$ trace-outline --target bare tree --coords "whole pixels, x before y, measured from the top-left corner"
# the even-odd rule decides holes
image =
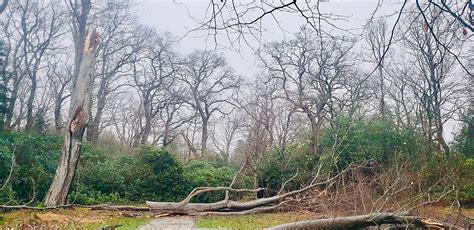
[[[228,163],[231,155],[231,148],[244,124],[244,120],[242,115],[236,113],[238,112],[234,112],[221,119],[221,122],[218,122],[214,128],[220,130],[220,132],[216,131],[213,132],[212,139],[216,148],[224,161]]]
[[[279,42],[267,44],[264,51],[261,56],[261,60],[269,75],[271,81],[277,81],[280,86],[281,97],[289,102],[293,108],[306,115],[311,125],[311,136],[313,152],[317,157],[319,154],[320,130],[324,120],[328,106],[337,95],[344,92],[345,88],[345,78],[349,72],[350,62],[348,62],[348,53],[352,46],[344,43],[343,41],[330,38],[324,38],[315,36],[310,31],[303,29],[294,39],[287,42]]]
[[[461,53],[463,41],[459,39],[456,34],[456,30],[452,27],[450,22],[440,17],[441,13],[434,10],[430,14],[425,16],[430,20],[429,24],[432,31],[435,35],[426,29],[426,22],[421,19],[415,19],[409,25],[407,34],[404,40],[404,45],[412,52],[414,60],[416,60],[417,75],[411,77],[411,83],[419,104],[418,117],[428,141],[434,141],[439,148],[447,154],[449,153],[449,147],[443,136],[445,122],[453,117],[463,99],[460,95],[462,87],[462,83],[451,77],[455,72],[456,57],[450,54],[456,52]],[[440,46],[438,41],[443,43],[444,47]]]
[[[410,86],[411,78],[415,73],[413,66],[415,64],[406,62],[400,63],[392,63],[390,68],[386,69],[387,77],[386,79],[388,83],[387,91],[387,98],[393,102],[393,110],[396,121],[397,127],[408,129],[413,127],[416,122],[414,118],[414,114],[417,102],[413,93]]]
[[[57,133],[61,133],[64,123],[62,119],[62,114],[63,104],[66,99],[70,97],[70,91],[68,87],[72,81],[73,75],[73,67],[71,61],[72,57],[67,54],[62,53],[58,53],[53,56],[50,56],[47,65],[47,75],[49,79],[49,84],[51,95],[54,99],[54,119],[54,126]]]
[[[190,118],[182,115],[181,113],[183,110],[184,105],[176,96],[175,98],[176,93],[169,93],[168,98],[165,99],[166,103],[165,108],[161,109],[159,117],[163,127],[158,138],[154,142],[161,140],[161,146],[166,148],[178,137],[180,133],[180,129],[185,123],[189,121]],[[167,89],[172,90],[172,86]]]
[[[37,86],[37,75],[45,53],[50,46],[61,34],[61,15],[55,7],[53,2],[45,7],[40,6],[41,3],[28,0],[24,2],[18,1],[19,7],[23,11],[20,24],[22,25],[21,27],[20,36],[25,37],[20,40],[24,41],[22,46],[25,57],[23,59],[25,71],[31,82],[31,89],[27,103],[26,130],[32,130],[33,122],[33,104],[35,99]]]
[[[25,77],[30,80],[29,94],[26,103],[26,130],[31,130],[34,122],[34,105],[38,81],[38,74],[40,70],[44,65],[45,56],[55,40],[61,35],[62,21],[62,13],[59,7],[53,8],[54,3],[50,2],[22,0],[12,2],[9,9],[6,14],[7,19],[4,22],[6,40],[9,47],[7,54],[7,70],[9,74],[4,80],[6,85],[11,84],[11,88],[9,106],[6,116],[6,127],[13,128],[12,123],[13,113],[15,109],[19,89],[24,82]],[[20,122],[13,122],[14,126]]]
[[[123,97],[122,101],[118,101],[117,105],[115,105],[113,111],[112,115],[111,120],[114,124],[115,132],[119,139],[121,144],[128,147],[133,147],[136,142],[135,140],[139,139],[142,123],[142,119],[143,115],[141,109],[141,103],[135,100],[135,98],[128,96],[130,97]]]
[[[378,96],[380,101],[379,105],[379,109],[382,119],[385,119],[387,110],[386,106],[385,95],[385,83],[383,71],[384,71],[384,63],[387,63],[383,56],[386,49],[387,43],[387,34],[388,30],[387,25],[384,19],[380,19],[369,23],[365,38],[369,46],[371,53],[371,61],[375,63],[377,67],[379,76],[379,83],[378,81],[379,89]]]
[[[140,51],[146,42],[147,36],[139,32],[137,27],[134,23],[134,18],[128,13],[129,8],[128,4],[120,3],[114,3],[107,1],[102,7],[101,13],[94,16],[97,31],[104,36],[101,39],[101,44],[98,49],[98,71],[95,79],[96,83],[93,99],[94,104],[91,110],[91,120],[88,126],[87,133],[87,140],[96,142],[102,129],[105,128],[105,122],[103,122],[105,109],[110,102],[111,98],[119,89],[124,87],[128,73],[131,69],[131,63],[135,54]]]
[[[172,49],[173,41],[169,36],[160,36],[153,31],[149,37],[153,46],[148,47],[146,51],[138,55],[132,65],[133,73],[132,85],[138,92],[142,103],[144,119],[144,124],[139,137],[137,137],[135,145],[147,143],[154,123],[161,110],[167,106],[167,101],[165,100],[168,96],[167,88],[169,88],[174,81],[174,77],[177,73],[177,66],[174,53]]]
[[[213,114],[218,113],[226,114],[225,105],[229,105],[232,94],[238,89],[240,80],[235,77],[232,70],[228,67],[223,57],[208,51],[196,51],[189,55],[185,60],[182,66],[180,73],[177,78],[178,82],[182,85],[183,89],[186,93],[179,96],[182,101],[189,106],[196,112],[201,120],[202,129],[201,142],[201,156],[206,156],[207,152],[207,142],[209,135],[209,123]]]
[[[0,42],[0,131],[3,131],[5,127],[5,115],[8,110],[7,97],[7,91],[8,91],[6,79],[6,64],[7,60],[6,53],[6,48],[4,43],[1,39]]]
[[[198,136],[200,129],[199,130],[200,121],[199,123],[199,118],[196,114],[192,114],[186,123],[184,123],[180,134],[186,146],[185,154],[184,152],[185,158],[185,160],[188,161],[192,159],[199,159],[199,153],[198,155],[199,147],[197,142],[196,144],[196,136]]]
[[[4,122],[5,129],[10,130],[16,126],[17,122],[11,122],[14,117],[14,112],[17,102],[20,86],[25,77],[24,67],[22,67],[22,58],[24,57],[23,52],[22,45],[24,41],[19,39],[21,38],[18,33],[20,27],[18,17],[14,12],[18,10],[12,9],[6,12],[6,20],[0,21],[4,34],[3,38],[5,42],[6,50],[4,67],[5,69],[3,81],[4,86],[8,89],[7,94],[7,105]]]
[[[244,133],[244,141],[245,145],[241,151],[243,152],[247,167],[248,167],[256,173],[255,169],[253,168],[255,160],[257,159],[274,145],[274,131],[276,116],[275,111],[276,103],[276,94],[277,88],[276,84],[270,84],[260,79],[258,79],[248,85],[247,94],[242,93],[238,101],[239,105],[239,109],[244,110],[246,121],[243,125]]]

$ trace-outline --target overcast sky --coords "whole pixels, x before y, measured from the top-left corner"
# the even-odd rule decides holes
[[[139,2],[134,10],[137,14],[141,23],[154,27],[160,32],[168,32],[180,39],[178,46],[178,51],[184,55],[195,50],[214,49],[215,47],[212,39],[208,40],[199,33],[191,33],[184,37],[183,36],[198,25],[191,19],[190,15],[196,18],[203,18],[210,0],[139,0]],[[320,9],[322,13],[331,13],[347,16],[347,20],[334,22],[339,26],[347,30],[351,30],[353,34],[361,35],[361,29],[367,22],[376,8],[378,0],[332,0],[320,4]],[[281,13],[276,15],[280,23],[280,27],[269,17],[265,18],[262,24],[267,31],[263,33],[262,38],[264,42],[280,40],[287,38],[291,38],[292,34],[298,31],[300,27],[305,24],[300,16]],[[218,51],[223,53],[231,67],[235,70],[237,74],[242,76],[246,79],[252,79],[256,77],[258,67],[255,56],[249,47],[243,46],[240,52],[233,51],[228,49],[219,49]],[[403,4],[403,0],[382,0],[382,5],[377,11],[374,17],[385,17],[387,21],[389,30],[391,29],[395,21],[398,12]],[[457,123],[450,121],[446,125],[444,134],[448,141],[453,139],[453,133],[458,127]],[[217,40],[220,46],[229,46],[226,39]],[[413,6],[413,2],[409,2],[406,8],[405,12],[409,10]],[[359,52],[365,43],[361,42],[358,44]],[[341,31],[334,31],[334,33],[344,33]]]
[[[191,29],[196,28],[197,24],[191,19],[189,15],[198,18],[203,18],[210,0],[141,0],[135,10],[139,16],[141,23],[152,26],[162,32],[167,31],[179,38],[183,36]],[[333,13],[348,16],[347,22],[335,22],[340,26],[360,34],[360,28],[365,24],[377,5],[377,0],[333,0],[330,2],[321,3],[321,11],[325,13]],[[282,31],[274,21],[269,17],[264,19],[263,24],[267,31],[263,33],[263,40],[267,41],[280,40],[290,36],[299,30],[300,26],[304,25],[302,18],[295,15],[281,13],[276,15],[284,31]],[[238,74],[248,78],[252,78],[257,69],[255,57],[248,47],[242,47],[242,51],[238,52],[223,49],[219,49],[226,57],[230,65],[235,69]],[[195,32],[188,35],[180,40],[178,49],[181,53],[185,54],[197,49],[215,49],[212,39],[206,40],[202,33]],[[394,0],[385,0],[381,7],[377,12],[377,16],[382,16],[391,15],[400,9],[401,5],[400,1]],[[217,41],[223,46],[228,45],[226,39],[221,39]],[[394,20],[388,19],[389,23]]]

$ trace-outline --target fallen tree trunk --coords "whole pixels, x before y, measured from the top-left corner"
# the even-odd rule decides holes
[[[377,226],[385,224],[399,225],[411,225],[417,227],[421,227],[428,228],[433,227],[443,229],[463,229],[462,227],[453,225],[448,223],[434,221],[415,216],[410,216],[396,215],[392,213],[378,213],[374,214],[343,217],[339,217],[324,219],[319,219],[302,221],[275,226],[267,229],[270,230],[277,230],[300,229],[359,229],[372,226]]]
[[[202,187],[194,189],[185,199],[180,202],[155,202],[147,201],[146,204],[150,207],[152,211],[169,213],[193,215],[199,215],[211,213],[215,215],[226,215],[230,213],[234,214],[241,213],[253,213],[272,210],[278,208],[279,206],[286,198],[302,193],[318,186],[326,185],[345,173],[350,167],[349,167],[338,174],[324,181],[314,183],[315,180],[307,186],[300,189],[281,194],[270,197],[248,201],[236,201],[229,199],[228,192],[234,192],[239,193],[246,192],[255,193],[264,190],[263,188],[253,189],[235,189],[231,187]],[[210,203],[192,203],[190,202],[195,196],[209,192],[226,192],[226,197],[221,201]]]
[[[150,207],[136,206],[114,205],[110,205],[106,204],[102,205],[75,205],[72,204],[68,205],[64,205],[45,207],[36,207],[24,205],[0,205],[0,210],[6,211],[25,210],[44,211],[58,209],[64,209],[77,207],[84,208],[88,208],[92,210],[100,210],[123,211],[150,211]]]

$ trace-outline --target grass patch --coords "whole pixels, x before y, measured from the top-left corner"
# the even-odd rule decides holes
[[[0,229],[6,229],[10,228],[15,229],[32,229],[30,228],[40,229],[100,229],[104,227],[117,226],[117,229],[136,229],[140,226],[148,222],[150,217],[148,213],[134,213],[136,217],[124,217],[119,212],[102,210],[92,210],[84,208],[73,208],[69,209],[60,209],[48,211],[38,211],[24,210],[2,213],[0,211]]]
[[[287,213],[275,213],[255,214],[251,215],[229,216],[213,216],[201,217],[196,220],[196,227],[207,228],[220,228],[243,229],[260,229],[282,224],[286,223],[299,221],[314,218],[315,214],[311,213],[289,212]]]

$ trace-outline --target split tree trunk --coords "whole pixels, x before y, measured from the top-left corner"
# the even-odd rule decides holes
[[[90,32],[86,39],[83,55],[75,90],[71,102],[72,107],[67,125],[63,150],[56,172],[45,199],[45,205],[48,207],[61,205],[65,205],[69,189],[74,176],[80,153],[84,132],[89,119],[89,112],[91,100],[90,94],[92,89],[93,77],[95,62],[95,53],[97,48],[98,34],[94,32]]]

